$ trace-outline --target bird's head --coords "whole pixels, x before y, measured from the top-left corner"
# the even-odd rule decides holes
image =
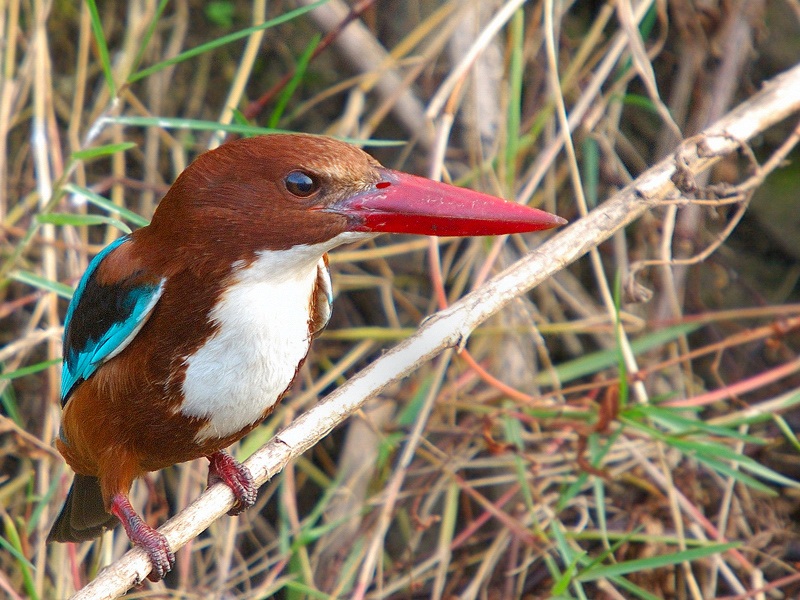
[[[175,243],[196,249],[205,246],[220,252],[237,250],[249,252],[290,249],[299,246],[313,246],[325,251],[341,244],[384,232],[450,236],[490,235],[527,232],[552,228],[567,222],[559,217],[484,194],[387,169],[363,151],[347,143],[319,136],[287,134],[241,139],[227,143],[198,157],[178,178],[158,207],[150,229]]]

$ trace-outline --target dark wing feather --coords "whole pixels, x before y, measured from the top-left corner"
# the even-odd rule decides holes
[[[164,281],[142,283],[141,273],[132,273],[124,279],[110,284],[100,284],[97,279],[97,270],[101,263],[117,248],[129,240],[126,236],[112,243],[95,257],[84,274],[74,294],[65,319],[61,396],[62,406],[66,403],[75,386],[92,375],[102,363],[119,353],[129,344],[149,317],[163,291]]]
[[[86,541],[97,537],[102,534],[104,530],[114,527],[118,522],[117,517],[106,512],[98,477],[76,474],[63,507],[48,536],[47,541],[68,542],[77,542]]]

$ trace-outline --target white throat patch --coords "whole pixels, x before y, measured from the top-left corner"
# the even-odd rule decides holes
[[[196,436],[196,442],[230,436],[259,420],[267,409],[274,405],[293,380],[297,367],[307,354],[311,341],[309,330],[310,308],[318,273],[321,269],[326,284],[324,292],[332,302],[328,272],[321,256],[339,245],[375,237],[370,233],[345,232],[322,244],[297,246],[285,251],[260,251],[256,261],[246,267],[234,265],[233,282],[223,294],[209,316],[218,326],[216,333],[192,355],[185,358],[187,367],[183,384],[184,400],[178,410],[185,416],[210,419]],[[329,306],[324,317],[331,315]]]
[[[259,420],[291,383],[300,362],[305,358],[310,346],[309,325],[310,304],[319,268],[328,271],[320,257],[328,248],[303,246],[284,251],[261,251],[256,261],[234,273],[233,282],[223,294],[209,316],[218,326],[216,333],[192,355],[185,358],[187,367],[183,384],[184,401],[178,410],[186,416],[210,419],[208,423],[196,436],[196,442],[232,435]]]

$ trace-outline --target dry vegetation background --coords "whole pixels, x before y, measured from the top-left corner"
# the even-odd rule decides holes
[[[796,598],[800,592],[800,470],[798,365],[798,163],[783,164],[750,195],[718,200],[768,158],[794,127],[793,122],[771,129],[695,184],[700,202],[653,211],[492,319],[472,335],[463,354],[446,353],[380,397],[262,488],[256,507],[237,519],[225,517],[179,553],[175,570],[164,582],[133,589],[131,597],[186,598],[608,598]],[[67,298],[91,257],[128,227],[145,224],[169,184],[195,155],[233,135],[251,135],[261,126],[361,139],[386,166],[445,178],[549,209],[573,221],[635,177],[758,89],[763,81],[800,61],[800,5],[794,0],[634,2],[360,1],[305,12],[306,2],[148,0],[90,3],[2,0],[0,4],[0,204],[2,359],[0,594],[13,598],[67,598],[129,547],[119,530],[92,544],[44,546],[44,538],[71,478],[51,443],[57,433],[60,339]],[[237,448],[243,459],[281,427],[444,306],[542,242],[542,235],[493,240],[436,241],[397,236],[337,252],[331,259],[337,296],[331,327],[315,346],[290,400]],[[132,499],[158,525],[200,495],[206,480],[206,461],[173,467],[136,484]],[[559,97],[574,120],[573,157],[560,146]],[[631,342],[638,370],[631,373],[619,350],[622,335]],[[268,28],[246,29],[300,8],[299,15]],[[397,470],[400,453],[408,452],[407,470]]]

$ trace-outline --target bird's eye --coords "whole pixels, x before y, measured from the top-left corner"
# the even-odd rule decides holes
[[[298,197],[303,198],[309,197],[318,191],[320,184],[316,178],[302,171],[297,170],[291,172],[285,177],[284,182],[287,189],[290,193]]]

